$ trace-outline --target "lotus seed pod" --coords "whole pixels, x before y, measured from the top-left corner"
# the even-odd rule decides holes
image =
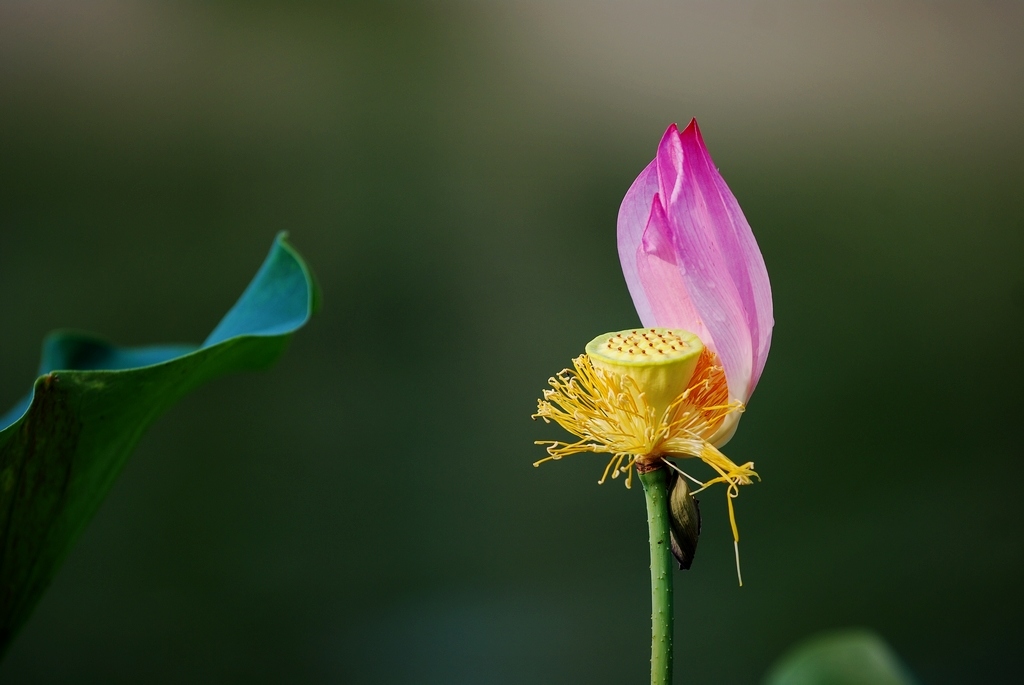
[[[661,328],[648,328],[621,331],[605,334],[597,337],[585,347],[593,367],[609,373],[627,376],[633,380],[646,405],[654,409],[654,419],[659,422],[670,405],[686,390],[704,347],[697,336],[687,331]]]

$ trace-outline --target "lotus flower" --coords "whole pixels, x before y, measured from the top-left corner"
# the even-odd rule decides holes
[[[634,181],[621,204],[618,219],[618,249],[624,276],[642,324],[647,327],[682,329],[694,333],[718,357],[726,375],[729,399],[746,405],[762,373],[770,345],[773,320],[771,292],[766,267],[747,220],[707,151],[695,119],[681,133],[673,123],[663,135],[655,158]],[[733,412],[709,441],[720,448],[733,436],[741,413]]]
[[[770,286],[764,262],[746,219],[708,154],[695,120],[682,132],[670,125],[659,145],[657,155],[634,182],[623,200],[618,217],[618,247],[625,278],[644,328],[602,334],[586,345],[586,353],[573,360],[573,366],[550,379],[534,417],[559,424],[578,439],[574,442],[538,441],[547,446],[548,456],[534,465],[584,452],[611,454],[601,481],[625,473],[628,488],[634,471],[647,475],[666,465],[702,486],[693,495],[717,483],[725,484],[739,574],[739,535],[733,502],[741,485],[750,485],[758,475],[752,462],[736,464],[719,450],[735,433],[740,416],[761,375],[769,348],[773,323]],[[717,475],[703,484],[672,463],[671,458],[698,458],[713,469]]]

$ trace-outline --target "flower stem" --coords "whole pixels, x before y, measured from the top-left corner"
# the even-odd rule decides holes
[[[673,586],[668,495],[669,473],[660,461],[653,465],[637,464],[637,471],[646,496],[651,556],[652,630],[651,685],[672,685],[673,630]]]

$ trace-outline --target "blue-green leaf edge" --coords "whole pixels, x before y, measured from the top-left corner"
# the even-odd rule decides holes
[[[119,347],[92,335],[66,331],[51,333],[44,341],[39,374],[30,393],[0,419],[0,653],[5,652],[52,579],[68,551],[92,517],[135,446],[149,425],[180,397],[208,380],[237,370],[266,368],[282,353],[291,335],[308,322],[320,302],[313,274],[283,232],[277,236],[267,258],[241,296],[201,345],[168,345],[141,347]]]

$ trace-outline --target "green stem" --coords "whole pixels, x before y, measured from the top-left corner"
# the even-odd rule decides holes
[[[669,475],[667,469],[659,463],[655,469],[644,472],[642,467],[637,470],[646,496],[651,556],[652,619],[651,685],[672,685],[673,630],[673,586],[668,494]]]

